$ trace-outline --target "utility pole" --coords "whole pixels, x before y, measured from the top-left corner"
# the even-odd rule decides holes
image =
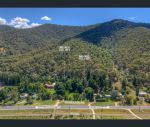
[[[64,62],[64,81],[65,79],[65,71],[66,59],[66,53],[69,52],[70,52],[70,47],[68,46],[59,46],[59,51],[62,52],[63,52]]]
[[[90,56],[88,55],[79,55],[79,60],[83,61],[83,79],[86,80],[86,66],[85,68],[86,64],[85,66],[85,61],[90,60]]]

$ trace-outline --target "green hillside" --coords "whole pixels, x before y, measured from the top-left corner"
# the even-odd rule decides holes
[[[150,24],[135,23],[120,19],[118,20],[114,20],[109,22],[82,27],[70,26],[62,26],[50,24],[46,24],[38,27],[27,29],[17,29],[6,26],[0,26],[0,47],[5,49],[6,52],[0,54],[0,83],[6,86],[13,86],[13,88],[17,87],[19,94],[26,92],[30,94],[37,93],[43,99],[47,99],[51,96],[54,99],[67,99],[76,100],[87,99],[91,101],[93,100],[94,93],[105,95],[106,94],[111,94],[113,100],[120,100],[118,91],[125,96],[125,101],[129,103],[136,103],[135,94],[138,96],[139,89],[143,89],[149,92],[150,78]],[[44,84],[47,83],[57,82],[54,89],[54,93],[49,92],[44,86]],[[71,50],[65,54],[65,59],[63,53],[59,51],[59,46],[70,46]],[[90,60],[85,61],[85,75],[84,72],[84,62],[79,59],[79,55],[90,55]],[[119,83],[121,86],[121,90],[114,86]],[[3,97],[0,101],[5,99],[4,93],[2,93]],[[12,91],[7,88],[5,92]],[[129,95],[132,91],[133,95]],[[129,97],[132,101],[128,101]],[[105,98],[98,98],[105,100]]]
[[[25,76],[32,79],[34,81],[38,81],[39,79],[51,77],[52,75],[56,73],[61,76],[64,72],[64,59],[63,55],[59,50],[59,45],[56,45],[38,50],[33,51],[25,54],[12,57],[13,56],[9,56],[5,58],[1,58],[1,71],[6,72],[13,72],[17,73],[21,76]],[[66,55],[66,74],[71,76],[77,76],[81,78],[82,74],[83,66],[83,61],[79,60],[79,55],[85,54],[89,54],[91,58],[90,61],[87,61],[87,70],[91,68],[95,71],[111,71],[113,68],[113,63],[112,58],[110,53],[107,49],[103,49],[94,45],[88,44],[87,43],[77,39],[65,43],[62,45],[67,45],[71,47],[71,51]],[[35,80],[34,77],[38,77]]]
[[[111,53],[115,64],[119,70],[123,70],[127,78],[128,76],[130,81],[135,75],[139,80],[139,84],[142,85],[148,85],[150,82],[150,70],[149,65],[150,67],[150,60],[149,62],[150,56],[150,26],[149,24],[139,23],[135,23],[124,20],[115,20],[97,25],[98,26],[94,28],[84,32],[76,36],[75,38],[79,38],[85,41],[110,50]],[[73,39],[75,39],[74,38],[70,38]]]
[[[92,27],[93,26],[83,27],[66,26],[50,24],[45,24],[38,27],[26,29],[16,29],[9,26],[1,25],[0,26],[0,47],[2,47],[6,49],[6,54],[10,55],[12,54],[25,53],[34,49],[36,49],[41,48],[50,44],[54,44],[59,42],[60,41],[74,36]]]

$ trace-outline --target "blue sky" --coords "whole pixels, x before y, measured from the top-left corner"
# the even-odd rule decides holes
[[[20,28],[30,27],[37,26],[41,24],[48,23],[66,25],[82,26],[94,24],[103,22],[108,21],[114,19],[124,19],[129,20],[135,22],[145,22],[150,23],[150,8],[0,8],[0,24],[5,24]]]

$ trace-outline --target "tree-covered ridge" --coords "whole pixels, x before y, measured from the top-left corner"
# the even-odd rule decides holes
[[[62,40],[65,39],[72,37],[80,33],[89,29],[94,26],[81,27],[77,26],[78,27],[72,26],[66,26],[51,24],[45,24],[38,27],[26,29],[16,29],[8,26],[2,25],[0,25],[0,49],[1,47],[4,48],[6,50],[6,54],[10,55],[12,54],[25,53],[34,49],[40,48],[48,45],[52,43],[57,43]]]
[[[102,45],[100,44],[102,40],[109,37],[109,38],[113,39],[112,35],[116,32],[117,32],[124,29],[133,29],[137,27],[142,27],[150,29],[148,28],[150,28],[150,24],[142,23],[136,23],[125,20],[120,19],[116,19],[114,20],[98,24],[95,24],[94,27],[88,30],[81,33],[74,37],[72,38],[79,38],[83,40],[88,42],[89,43],[97,44],[98,45]]]

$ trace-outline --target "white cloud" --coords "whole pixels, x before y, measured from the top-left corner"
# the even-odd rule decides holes
[[[6,19],[5,19],[1,17],[0,18],[0,25],[8,25],[19,29],[23,29],[36,27],[41,25],[43,24],[36,23],[32,22],[34,23],[30,23],[30,20],[26,18],[18,17],[16,17],[10,20],[10,22],[7,22]]]
[[[14,26],[16,28],[28,28],[29,27],[28,23],[31,21],[25,18],[17,17],[15,18],[13,18],[8,25]]]
[[[7,21],[5,19],[0,17],[0,25],[6,25],[7,23]]]
[[[128,17],[129,20],[136,20],[138,18],[136,17],[132,16],[134,17]]]
[[[43,16],[42,18],[41,16],[41,20],[45,20],[49,21],[53,20],[51,18],[47,16]]]
[[[32,23],[30,26],[30,28],[40,26],[42,24],[36,23]]]
[[[42,24],[37,23],[33,23],[29,24],[30,20],[25,18],[17,17],[15,18],[14,18],[10,21],[11,22],[7,24],[10,25],[16,28],[23,29],[29,28],[36,27]]]

